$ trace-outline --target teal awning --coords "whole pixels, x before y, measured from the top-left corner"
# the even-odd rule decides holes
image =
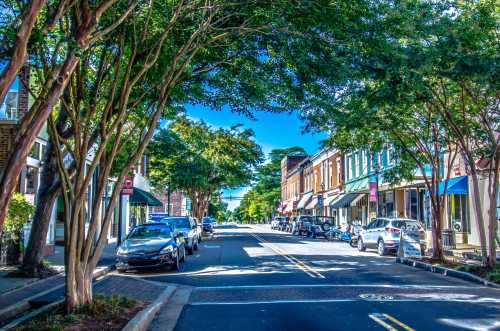
[[[153,206],[161,206],[162,204],[161,202],[150,193],[135,187],[133,189],[133,194],[130,196],[129,201],[130,204],[139,204]]]

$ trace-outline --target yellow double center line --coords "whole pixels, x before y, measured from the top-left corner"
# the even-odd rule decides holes
[[[395,327],[390,324],[389,321],[393,323],[407,331],[415,331],[415,329],[414,329],[400,321],[394,317],[390,315],[383,313],[385,314],[380,314],[376,313],[378,314],[369,314],[368,316],[377,323],[386,329],[390,331],[398,331],[398,328]]]
[[[323,279],[326,277],[321,274],[309,266],[304,262],[293,256],[287,253],[280,248],[264,239],[258,235],[253,233],[249,233],[260,242],[267,245],[266,246],[285,258],[304,272],[313,278],[319,278]]]

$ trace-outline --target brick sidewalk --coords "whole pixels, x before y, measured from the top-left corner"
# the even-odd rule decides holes
[[[37,296],[36,301],[40,301],[43,298],[50,295],[60,297],[64,296],[64,276],[62,273],[45,279],[33,280],[33,278],[26,278],[0,277],[0,320],[11,312],[13,307],[20,307],[19,310],[25,309],[28,302],[32,305],[33,302],[32,297]],[[115,243],[110,243],[105,248],[98,264],[97,270],[103,271],[104,267],[112,266],[115,261]],[[63,247],[57,247],[55,253],[46,258],[56,270],[64,270],[64,252]]]

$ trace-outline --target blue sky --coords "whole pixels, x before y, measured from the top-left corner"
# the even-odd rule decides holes
[[[310,154],[314,153],[318,150],[320,141],[326,137],[322,134],[303,133],[304,123],[301,121],[296,113],[280,113],[258,112],[254,112],[255,120],[250,119],[243,115],[233,113],[226,109],[218,111],[198,105],[196,106],[187,106],[187,115],[192,118],[202,120],[214,126],[223,127],[228,127],[235,124],[241,124],[247,128],[251,128],[255,133],[256,142],[261,145],[263,152],[267,155],[273,148],[284,148],[294,146],[301,146]],[[240,188],[232,191],[225,192],[225,196],[230,194],[233,196],[241,197],[248,188]],[[238,200],[227,201],[231,210],[236,208],[239,203]]]

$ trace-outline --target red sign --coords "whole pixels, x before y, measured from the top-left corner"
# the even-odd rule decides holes
[[[126,176],[124,182],[122,190],[122,195],[132,195],[133,193],[133,181],[134,177],[133,175],[131,176]]]

